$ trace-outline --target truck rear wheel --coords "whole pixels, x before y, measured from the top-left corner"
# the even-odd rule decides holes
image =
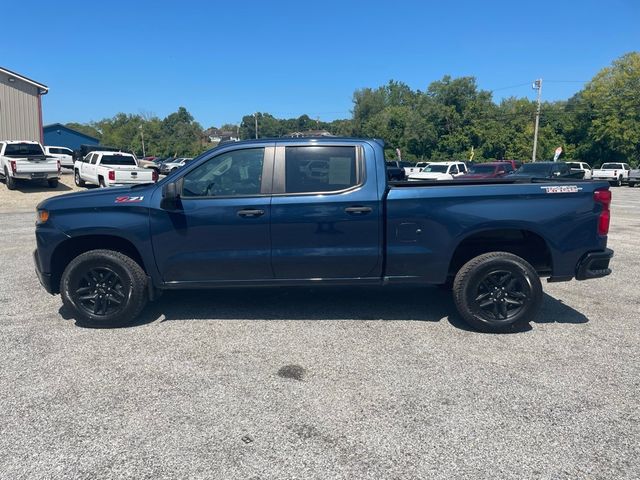
[[[47,180],[48,187],[51,188],[57,188],[59,180],[56,178],[52,179]]]
[[[81,254],[68,264],[62,276],[60,288],[63,304],[70,310],[78,325],[101,328],[123,326],[134,320],[144,308],[148,299],[147,292],[147,277],[139,264],[129,257],[121,253],[109,250],[93,250]]]
[[[522,258],[506,252],[492,252],[475,257],[463,266],[456,275],[453,288],[454,299],[458,312],[469,325],[481,331],[490,332],[507,332],[517,325],[530,322],[540,309],[543,296],[541,282],[534,268]]]
[[[6,185],[8,190],[15,190],[16,186],[16,181],[13,177],[9,176],[8,170],[5,168],[4,172],[5,180]]]

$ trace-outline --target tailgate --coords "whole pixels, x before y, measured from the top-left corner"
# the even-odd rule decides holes
[[[10,159],[16,162],[16,172],[19,173],[58,173],[58,163],[57,159],[41,157],[26,158],[22,158]]]
[[[148,169],[131,168],[133,169],[121,169],[115,170],[115,183],[149,183],[153,181],[153,171]]]

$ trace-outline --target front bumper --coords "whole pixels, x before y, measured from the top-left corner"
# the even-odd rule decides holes
[[[41,268],[37,250],[34,250],[33,255],[34,262],[35,266],[35,270],[38,278],[41,284],[46,291],[51,294],[54,294],[52,284],[52,275],[48,273],[42,273]]]
[[[609,263],[614,254],[613,250],[609,249],[605,249],[604,251],[590,252],[583,256],[576,268],[576,273],[575,278],[578,280],[584,280],[603,277],[608,275],[612,272],[609,267]]]

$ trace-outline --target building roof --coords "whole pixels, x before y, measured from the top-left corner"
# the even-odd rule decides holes
[[[42,91],[38,92],[41,94],[46,94],[49,90],[48,86],[36,81],[29,78],[25,76],[3,67],[0,67],[0,72],[4,73],[12,77],[14,77],[20,80],[37,87]]]
[[[91,136],[79,131],[64,125],[60,123],[54,123],[43,126],[43,130],[44,132],[61,129],[66,130],[80,136],[82,136],[94,141],[98,142],[101,140],[97,138],[92,136]]]

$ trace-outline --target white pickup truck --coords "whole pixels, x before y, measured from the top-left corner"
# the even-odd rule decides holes
[[[0,177],[4,178],[6,185],[9,190],[15,190],[17,181],[41,181],[46,180],[50,188],[57,188],[60,175],[60,163],[58,159],[46,155],[41,144],[34,141],[0,141]]]
[[[605,163],[598,169],[594,169],[592,172],[592,180],[604,180],[608,181],[612,184],[618,186],[628,183],[629,179],[630,166],[626,163]]]
[[[149,183],[153,183],[157,181],[158,175],[156,171],[149,169],[139,167],[136,157],[129,153],[112,151],[89,152],[82,160],[76,161],[74,165],[74,179],[77,186],[84,186],[88,183],[97,185],[101,187],[110,187]]]

